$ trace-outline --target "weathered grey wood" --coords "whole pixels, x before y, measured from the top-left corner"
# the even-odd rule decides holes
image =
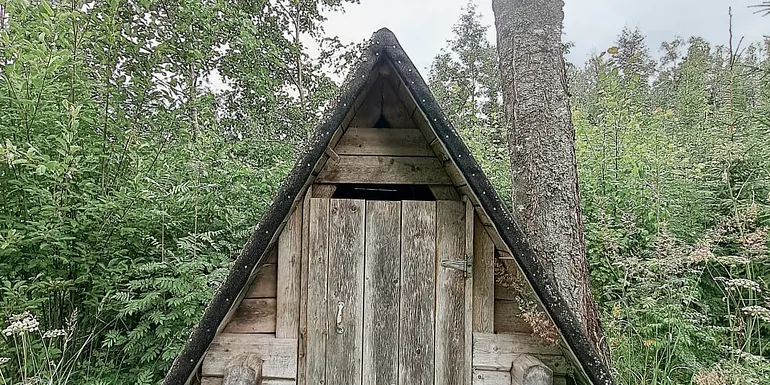
[[[429,188],[433,194],[436,200],[450,200],[459,201],[460,197],[456,189],[451,185],[430,185]]]
[[[520,297],[516,290],[512,287],[505,286],[496,281],[494,289],[495,300],[506,300],[511,301],[515,300]]]
[[[415,128],[404,129],[400,128],[383,129],[381,128],[358,128],[350,127],[342,137],[335,148],[335,152],[339,155],[372,155],[395,156],[434,156],[433,152],[421,132]]]
[[[490,370],[507,370],[510,368],[514,358],[520,354],[547,355],[563,357],[559,347],[543,342],[539,337],[528,334],[502,334],[474,333],[473,338],[473,364],[474,368]]]
[[[225,333],[275,333],[276,329],[276,299],[272,298],[263,298],[261,299],[246,299],[242,300],[224,330]]]
[[[499,333],[533,333],[533,329],[531,325],[528,324],[524,318],[517,301],[501,300],[495,300],[494,305],[494,332]]]
[[[465,304],[464,313],[465,317],[464,332],[464,352],[466,359],[464,365],[464,374],[463,384],[468,385],[472,384],[473,368],[472,364],[473,316],[473,297],[474,275],[473,273],[466,279],[465,288]],[[472,254],[474,242],[474,207],[471,200],[468,196],[463,196],[463,202],[465,210],[465,257],[466,261],[473,262],[473,256]]]
[[[511,385],[511,379],[510,372],[506,371],[496,371],[480,370],[476,370],[473,377],[473,385]]]
[[[298,377],[297,382],[301,385],[306,385],[306,368],[307,346],[307,300],[308,296],[309,252],[310,244],[309,240],[310,228],[310,204],[314,186],[310,185],[303,200],[302,211],[302,252],[301,257],[300,300],[299,338],[298,349]]]
[[[244,354],[236,357],[227,364],[224,371],[223,381],[223,385],[261,385],[263,381],[262,372],[262,360],[260,356],[255,354]]]
[[[312,198],[310,204],[309,226],[308,275],[307,320],[306,351],[306,384],[323,384],[326,380],[326,350],[327,328],[327,283],[329,216],[330,199]]]
[[[336,191],[338,185],[332,184],[314,184],[312,191],[312,198],[331,198]]]
[[[292,379],[296,378],[297,350],[297,339],[279,339],[262,335],[234,334],[224,333],[215,337],[208,349],[201,368],[202,376],[223,377],[226,367],[234,358],[244,354],[257,354],[263,360],[262,369],[263,376],[267,378],[279,378]]]
[[[462,202],[456,201],[437,201],[436,206],[436,229],[437,259],[436,283],[435,360],[435,384],[462,384],[464,380],[465,356],[465,281],[464,273],[458,270],[441,266],[442,261],[465,259],[465,208]]]
[[[413,128],[417,126],[411,118],[412,110],[408,110],[406,106],[401,101],[392,85],[383,79],[382,92],[381,96],[382,102],[382,116],[390,123],[391,127]]]
[[[349,124],[350,127],[373,127],[381,115],[382,113],[382,85],[383,83],[380,75],[377,75],[371,87],[363,98],[362,102],[357,107],[356,112]]]
[[[299,329],[299,310],[301,267],[302,235],[302,207],[298,206],[291,215],[279,238],[278,245],[277,305],[276,318],[276,337],[281,338],[297,338]]]
[[[373,127],[381,116],[388,122],[390,127],[398,127],[411,128],[416,126],[411,117],[412,111],[407,110],[388,81],[380,75],[368,92],[367,96],[356,112],[356,114],[350,123],[350,127]]]
[[[364,289],[365,211],[365,200],[332,199],[330,203],[329,240],[328,296],[327,309],[327,325],[326,366],[327,384],[347,384],[352,385],[361,384],[362,376],[363,302]]]
[[[399,342],[398,335],[400,287],[400,261],[401,203],[386,201],[368,201],[366,207],[365,294],[364,305],[363,366],[363,385],[397,384],[398,380],[398,350]]]
[[[266,263],[261,266],[257,272],[253,281],[245,297],[246,299],[269,298],[275,298],[277,295],[277,263]]]
[[[267,378],[263,378],[262,385],[295,385],[298,383],[292,379],[283,379]],[[222,385],[223,378],[219,377],[202,377],[200,385]]]
[[[510,372],[506,371],[493,371],[477,370],[474,375],[473,380],[473,385],[510,385],[512,384]],[[553,379],[553,385],[567,385],[566,376],[557,376],[555,375]]]
[[[523,354],[515,357],[512,363],[511,374],[511,384],[516,385],[553,385],[553,371],[536,357],[527,354]]]
[[[473,291],[473,331],[480,332],[490,333],[494,331],[494,245],[486,230],[479,220],[474,214],[474,238],[473,261],[474,270]]]
[[[394,184],[448,184],[452,183],[437,158],[433,157],[403,157],[381,156],[340,156],[340,160],[336,162],[328,162],[324,168],[319,174],[316,181],[320,183],[371,183]]]
[[[399,361],[399,385],[426,384],[434,384],[434,341],[435,255],[436,207],[435,202],[405,201],[402,203],[401,254],[401,286],[399,336],[400,340]]]

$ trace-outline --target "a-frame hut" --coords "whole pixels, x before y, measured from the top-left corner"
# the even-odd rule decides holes
[[[165,378],[165,384],[304,384],[308,385],[517,384],[612,384],[612,380],[604,360],[537,263],[532,250],[472,155],[445,117],[421,76],[389,29],[375,32],[356,69],[347,79],[337,103],[269,207]],[[523,291],[530,291],[545,320],[556,327],[554,343],[533,332],[533,326],[519,310]],[[505,284],[518,279],[523,286]]]

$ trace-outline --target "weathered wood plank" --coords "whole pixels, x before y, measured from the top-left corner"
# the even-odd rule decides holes
[[[223,385],[259,385],[263,383],[262,368],[262,361],[261,357],[255,354],[243,354],[232,359],[225,367],[223,379]]]
[[[297,346],[297,339],[280,339],[259,335],[251,335],[223,333],[215,337],[208,349],[201,368],[202,377],[209,376],[220,377],[224,375],[224,371],[229,362],[238,356],[245,354],[258,354],[263,361],[262,372],[265,378],[279,378],[292,379],[296,378]]]
[[[262,385],[294,385],[298,383],[292,379],[283,379],[267,378],[263,378]],[[222,385],[223,378],[219,377],[202,377],[200,385]]]
[[[302,238],[302,207],[298,206],[292,213],[278,240],[277,302],[276,323],[276,338],[297,338],[299,329],[299,310]]]
[[[332,199],[330,205],[329,240],[328,296],[327,310],[328,320],[326,353],[327,367],[327,384],[347,384],[351,385],[362,384],[362,346],[363,332],[364,258],[365,200]]]
[[[510,370],[513,360],[517,355],[524,354],[536,355],[539,357],[547,355],[562,357],[560,347],[543,342],[539,337],[528,334],[521,333],[515,334],[503,334],[473,333],[473,365],[475,369],[492,370]]]
[[[500,300],[495,300],[494,305],[494,332],[499,333],[533,333],[533,328],[524,319],[521,311],[518,306],[516,301]]]
[[[378,156],[341,156],[338,162],[328,162],[323,170],[319,174],[316,181],[320,183],[371,183],[394,184],[451,184],[451,181],[438,160],[433,157],[400,157]]]
[[[435,202],[405,201],[402,204],[401,253],[401,289],[399,335],[400,339],[399,362],[399,385],[424,384],[434,384],[434,321],[435,279],[435,257],[436,207]]]
[[[356,104],[357,106],[356,112],[349,124],[350,127],[373,127],[381,115],[382,111],[382,88],[383,82],[380,75],[371,75],[376,77],[371,87],[367,90],[365,95],[359,95],[359,99],[363,98],[359,105],[358,99]]]
[[[396,128],[385,129],[381,128],[358,128],[350,127],[342,137],[335,148],[335,152],[339,155],[372,155],[395,156],[434,156],[432,149],[429,146],[421,132],[415,128],[408,129]]]
[[[459,201],[437,201],[436,206],[436,226],[437,262],[436,283],[435,364],[435,384],[462,384],[464,380],[465,346],[465,279],[463,271],[440,266],[442,261],[465,259],[465,206]]]
[[[302,227],[302,243],[300,289],[300,308],[299,331],[298,362],[298,377],[297,382],[301,385],[306,385],[306,376],[307,336],[307,300],[308,296],[309,252],[310,245],[309,241],[310,227],[310,204],[314,187],[311,185],[305,195],[302,207],[303,214]]]
[[[266,263],[260,267],[256,274],[252,284],[249,289],[245,297],[247,299],[270,298],[275,298],[277,295],[277,263]]]
[[[471,385],[473,381],[472,353],[473,327],[473,294],[474,278],[473,273],[466,279],[465,286],[465,306],[464,313],[465,317],[464,332],[464,352],[466,359],[464,363],[464,373],[463,384],[467,385]],[[465,209],[465,257],[466,261],[473,262],[473,257],[472,253],[474,242],[474,208],[472,202],[468,196],[463,196],[463,202]]]
[[[519,296],[517,292],[516,292],[514,288],[505,286],[501,284],[496,281],[494,289],[495,300],[506,300],[510,301],[517,300]]]
[[[512,385],[510,373],[506,371],[498,371],[476,370],[473,377],[473,385]]]
[[[458,201],[460,200],[460,196],[454,186],[450,185],[430,185],[429,188],[434,196],[436,200],[449,200]]]
[[[337,185],[333,184],[314,184],[312,191],[312,198],[332,198],[337,189]]]
[[[510,372],[505,371],[496,371],[476,370],[473,377],[473,385],[510,385],[512,384]],[[566,376],[554,375],[553,381],[553,385],[567,385]]]
[[[513,361],[511,370],[510,371],[512,384],[531,385],[553,385],[553,371],[537,358],[531,355],[523,354],[517,356]]]
[[[398,96],[395,90],[387,80],[383,79],[382,92],[381,96],[382,104],[382,116],[387,120],[391,127],[413,128],[417,126],[411,118],[412,111],[408,110]]]
[[[275,333],[276,329],[276,299],[272,298],[263,298],[261,299],[245,299],[241,302],[224,330],[225,333]]]
[[[363,355],[363,385],[397,384],[398,380],[398,341],[399,303],[400,257],[401,203],[386,201],[368,201],[366,209],[365,285],[364,316]]]
[[[474,275],[473,286],[473,330],[477,332],[481,332],[490,333],[494,331],[494,245],[486,230],[479,220],[474,214],[474,230],[473,271]]]
[[[328,199],[312,198],[310,204],[309,226],[308,275],[307,317],[306,352],[306,383],[311,384],[323,384],[326,380],[325,372],[326,367],[327,311],[327,284],[329,212],[330,201]]]

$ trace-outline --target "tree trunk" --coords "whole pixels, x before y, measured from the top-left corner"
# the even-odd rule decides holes
[[[597,309],[590,290],[579,199],[575,150],[575,134],[571,119],[561,38],[564,4],[562,0],[493,0],[505,113],[507,125],[513,187],[513,214],[522,225],[529,242],[543,266],[599,351],[609,358],[599,322]]]

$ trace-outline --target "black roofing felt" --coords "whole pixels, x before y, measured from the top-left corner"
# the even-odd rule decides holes
[[[491,184],[440,108],[425,82],[390,30],[383,28],[373,34],[369,45],[362,54],[359,65],[346,79],[336,106],[331,112],[326,122],[318,127],[304,155],[297,162],[248,240],[225,281],[219,288],[196,328],[191,332],[188,342],[173,363],[164,380],[165,385],[183,385],[194,373],[200,361],[237,296],[248,281],[250,274],[259,263],[282,222],[289,214],[295,200],[299,195],[328,146],[335,131],[339,127],[356,98],[363,90],[368,77],[379,61],[388,58],[428,119],[436,134],[463,175],[485,211],[489,216],[538,296],[573,352],[591,382],[596,385],[615,384],[608,367],[592,341],[586,334],[549,277],[541,268],[519,225],[515,222]]]

